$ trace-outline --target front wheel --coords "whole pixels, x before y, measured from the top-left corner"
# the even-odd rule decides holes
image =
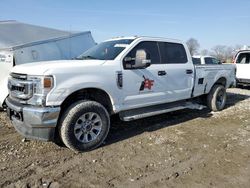
[[[222,110],[225,106],[226,102],[226,90],[224,86],[220,85],[214,85],[211,90],[207,96],[207,105],[210,109],[211,110],[215,112],[218,111]]]
[[[96,148],[101,145],[107,136],[110,126],[110,120],[109,115],[107,111],[101,104],[94,101],[78,101],[70,106],[64,113],[61,118],[60,123],[59,131],[61,139],[66,146],[71,149],[78,152],[82,152],[91,150]]]

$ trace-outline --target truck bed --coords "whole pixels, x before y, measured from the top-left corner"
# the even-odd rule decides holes
[[[236,69],[234,64],[224,64],[220,65],[195,65],[195,82],[192,96],[195,97],[205,94],[209,93],[210,90],[214,83],[219,80],[219,78],[223,77],[226,81],[225,85],[226,87],[227,88],[235,84],[235,79],[230,75],[234,75]]]

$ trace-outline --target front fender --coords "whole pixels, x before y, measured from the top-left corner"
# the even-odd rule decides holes
[[[114,75],[114,77],[110,76],[109,77],[105,76],[89,75],[78,75],[65,80],[66,79],[56,78],[55,82],[55,86],[52,91],[48,94],[46,101],[46,105],[49,106],[60,106],[66,98],[75,92],[84,89],[93,88],[100,89],[107,93],[109,95],[112,105],[114,109],[112,110],[116,111],[116,108],[119,108],[119,98],[114,96],[120,96],[119,94],[119,90],[116,85],[116,80]]]

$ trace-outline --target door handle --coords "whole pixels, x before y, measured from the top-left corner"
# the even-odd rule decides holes
[[[186,74],[192,74],[193,72],[193,70],[189,69],[187,69],[186,72]]]
[[[162,76],[166,75],[166,71],[158,71],[158,76]]]

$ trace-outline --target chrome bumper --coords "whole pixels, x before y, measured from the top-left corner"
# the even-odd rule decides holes
[[[8,115],[12,122],[15,128],[19,133],[28,138],[43,140],[48,141],[54,140],[54,135],[60,111],[60,107],[36,107],[25,105],[20,104],[13,101],[9,98],[7,98],[6,101],[7,107],[8,105],[7,111]]]
[[[243,84],[250,85],[250,79],[237,79],[237,83],[239,84]]]

